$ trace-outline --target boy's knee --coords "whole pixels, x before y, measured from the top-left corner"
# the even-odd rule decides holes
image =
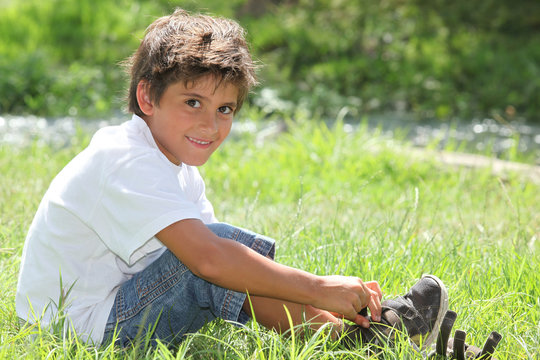
[[[241,229],[226,223],[214,223],[210,224],[207,224],[207,227],[216,235],[222,238],[230,239],[234,240],[238,238],[239,233],[242,231]]]
[[[263,255],[272,259],[274,258],[275,250],[275,240],[265,236],[254,232],[225,223],[214,223],[212,224],[207,224],[208,228],[212,231],[219,237],[233,240],[242,244]]]

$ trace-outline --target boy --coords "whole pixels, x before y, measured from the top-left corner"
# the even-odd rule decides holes
[[[371,326],[368,318],[358,313],[368,308],[373,321],[395,326],[403,324],[414,342],[426,346],[435,339],[448,302],[445,287],[436,277],[428,276],[419,281],[408,294],[383,309],[381,302],[382,293],[377,282],[342,276],[318,276],[274,262],[274,240],[225,224],[217,223],[212,206],[206,197],[204,184],[196,167],[204,164],[229,134],[234,114],[238,112],[249,90],[255,83],[254,67],[242,29],[234,21],[178,11],[151,24],[130,63],[129,111],[134,114],[130,122],[98,130],[88,146],[59,173],[44,196],[29,230],[24,248],[16,300],[17,315],[30,324],[40,319],[42,325],[52,325],[64,313],[68,329],[97,344],[111,341],[115,335],[119,345],[127,346],[141,335],[173,343],[218,317],[242,324],[253,316],[266,327],[285,332],[290,327],[284,307],[290,312],[294,326],[306,321],[314,328],[328,323],[335,339],[347,332],[346,344],[372,340],[376,326]],[[357,325],[344,325],[342,318],[352,321]]]

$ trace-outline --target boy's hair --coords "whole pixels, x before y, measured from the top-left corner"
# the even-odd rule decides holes
[[[187,84],[196,80],[202,76],[210,74],[216,77],[218,84],[223,81],[235,85],[239,91],[236,111],[239,110],[251,87],[257,83],[255,75],[255,66],[249,51],[244,29],[234,21],[227,19],[198,14],[193,16],[181,9],[176,9],[172,15],[161,17],[154,21],[147,29],[144,37],[137,51],[130,57],[126,63],[130,77],[130,85],[128,93],[128,110],[140,116],[145,116],[139,106],[136,95],[138,83],[143,80],[147,83],[150,100],[158,104],[168,86],[178,81],[183,81]]]

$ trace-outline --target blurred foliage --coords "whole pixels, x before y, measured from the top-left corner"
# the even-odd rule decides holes
[[[296,101],[308,98],[304,101],[324,112],[332,108],[336,111],[345,104],[364,113],[389,109],[411,111],[422,117],[448,118],[454,116],[488,116],[496,112],[510,119],[517,114],[539,120],[540,88],[540,1],[485,0],[481,2],[458,0],[451,2],[440,0],[383,0],[374,2],[369,0],[300,0],[281,3],[265,14],[250,21],[244,21],[251,30],[254,48],[269,65],[265,74],[269,84],[280,84],[281,95]],[[340,96],[331,94],[334,89]]]
[[[171,12],[175,7],[233,17],[246,27],[255,57],[263,64],[260,74],[262,85],[251,101],[273,111],[287,111],[293,106],[300,106],[323,115],[333,116],[346,105],[352,115],[391,110],[412,112],[423,118],[438,118],[490,116],[496,113],[511,121],[517,115],[540,121],[540,1],[485,0],[481,2],[458,0],[451,2],[440,0],[382,0],[377,2],[366,0],[234,0],[223,2],[215,0],[185,1],[157,0],[152,1],[60,0],[0,0],[0,112],[58,115],[66,114],[101,115],[121,107],[126,80],[118,64],[135,50],[146,26],[157,17]]]

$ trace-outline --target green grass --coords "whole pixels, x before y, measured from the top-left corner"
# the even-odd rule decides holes
[[[339,123],[331,127],[300,117],[285,133],[262,143],[256,142],[256,135],[246,134],[229,139],[202,169],[207,182],[207,195],[213,201],[218,219],[270,235],[277,239],[277,261],[319,274],[357,275],[366,280],[378,279],[387,298],[404,293],[424,272],[440,276],[448,287],[451,309],[459,312],[456,327],[468,331],[468,341],[480,347],[491,330],[496,330],[504,336],[497,353],[498,359],[539,359],[540,348],[540,186],[513,172],[497,178],[487,169],[448,168],[432,160],[415,160],[407,145],[362,128],[351,134]],[[73,339],[61,339],[36,328],[21,330],[16,319],[14,299],[24,237],[41,197],[52,178],[88,141],[88,136],[78,135],[70,148],[60,149],[38,146],[21,149],[0,147],[0,327],[0,358],[153,359],[191,358],[196,359],[334,359],[367,357],[365,352],[348,353],[328,339],[324,331],[302,340],[297,337],[282,337],[252,323],[244,330],[218,321],[208,325],[201,332],[189,337],[176,352],[162,346],[155,350],[123,351],[110,346],[96,348]],[[419,357],[406,346],[384,350],[384,359]]]

